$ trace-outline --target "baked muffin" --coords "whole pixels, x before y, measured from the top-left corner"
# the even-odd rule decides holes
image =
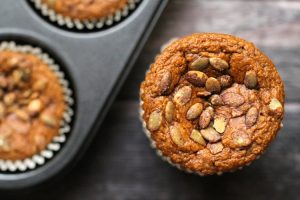
[[[75,19],[84,20],[99,19],[105,17],[107,17],[111,15],[125,7],[128,3],[128,0],[42,0],[42,4],[43,3],[56,12],[66,17],[69,17]]]
[[[98,30],[108,28],[120,22],[132,13],[137,7],[142,0],[30,0],[31,3],[35,10],[41,15],[47,18],[50,23],[55,23],[57,26],[68,29],[72,31],[86,32]]]
[[[172,42],[156,58],[141,85],[141,115],[147,134],[160,155],[181,169],[201,175],[219,174],[235,170],[249,164],[263,153],[274,138],[280,128],[284,112],[284,90],[283,83],[272,61],[251,43],[242,39],[230,35],[213,33],[204,33],[187,36]]]
[[[59,130],[65,109],[66,108],[63,89],[58,78],[50,68],[35,55],[28,53],[24,53],[7,50],[2,50],[0,53],[0,139],[0,160],[22,160],[30,157],[45,149],[52,140],[54,136],[58,135]]]

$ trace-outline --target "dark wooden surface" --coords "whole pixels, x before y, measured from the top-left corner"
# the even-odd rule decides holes
[[[171,0],[122,89],[86,155],[70,173],[55,183],[41,190],[28,193],[21,199],[44,199],[88,200],[105,199],[113,200],[134,199],[160,199],[164,200],[195,199],[270,199],[274,200],[285,199],[300,199],[300,133],[299,129],[300,111],[300,1],[229,1]],[[220,176],[200,177],[183,173],[171,167],[160,159],[149,146],[147,138],[143,134],[141,125],[138,118],[138,98],[139,84],[143,79],[145,71],[155,56],[159,52],[160,46],[170,38],[189,34],[194,32],[220,32],[233,34],[244,38],[253,42],[265,52],[276,64],[286,86],[286,113],[283,129],[264,155],[250,166],[241,171]]]

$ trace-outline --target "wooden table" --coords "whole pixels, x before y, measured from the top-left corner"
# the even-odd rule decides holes
[[[170,199],[174,200],[179,199],[253,199],[257,200],[262,199],[300,199],[300,132],[298,126],[300,122],[300,1],[229,1],[171,0],[163,15],[146,45],[126,82],[108,114],[97,136],[85,156],[71,172],[53,185],[42,190],[29,193],[24,199],[44,199],[88,200],[105,199],[113,200],[134,199]],[[143,80],[145,72],[164,42],[173,37],[189,34],[195,32],[220,32],[233,34],[254,42],[259,47],[274,61],[285,83],[286,88],[286,112],[284,126],[277,138],[262,157],[244,170],[220,176],[200,177],[183,173],[170,166],[157,157],[149,145],[148,140],[143,134],[138,114],[138,98],[139,84]]]

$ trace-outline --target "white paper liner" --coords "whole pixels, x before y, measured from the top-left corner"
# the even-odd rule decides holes
[[[107,17],[104,17],[99,19],[91,20],[86,20],[74,19],[62,15],[50,8],[40,0],[30,0],[33,4],[35,9],[37,9],[41,14],[49,19],[49,21],[56,23],[59,27],[64,27],[70,29],[74,29],[81,30],[85,29],[89,30],[100,29],[104,28],[106,26],[112,26],[116,23],[127,17],[130,11],[132,11],[136,8],[137,4],[141,2],[143,0],[129,0],[126,6],[120,10],[117,11],[113,14]]]
[[[61,126],[58,135],[53,138],[52,142],[48,144],[46,149],[43,150],[37,154],[23,160],[18,160],[14,161],[10,160],[4,160],[0,159],[0,172],[16,172],[18,171],[23,172],[27,170],[32,170],[39,166],[44,164],[50,159],[54,157],[55,153],[61,149],[62,145],[67,140],[66,135],[71,130],[70,123],[74,114],[74,110],[70,107],[74,104],[74,100],[72,96],[72,91],[69,87],[69,82],[65,78],[64,72],[60,71],[60,66],[56,64],[52,58],[46,53],[41,50],[41,48],[35,47],[28,45],[19,45],[12,41],[4,41],[0,43],[0,51],[7,50],[17,52],[33,54],[43,61],[43,62],[49,66],[49,67],[59,79],[61,86],[62,84],[64,95],[64,99],[66,107],[63,117],[62,121],[60,122]]]
[[[191,174],[195,174],[201,176],[207,176],[206,174],[196,171],[191,171],[193,170],[183,168],[178,164],[173,163],[169,157],[163,155],[162,151],[157,149],[155,141],[151,138],[151,133],[147,128],[146,122],[143,120],[144,111],[142,108],[142,106],[144,102],[140,99],[139,98],[140,103],[139,112],[139,116],[140,120],[142,123],[143,130],[150,142],[150,146],[154,149],[156,150],[156,154],[165,161],[169,163],[170,165],[175,167],[180,170]],[[180,39],[178,37],[174,37],[161,46],[160,50],[161,52],[165,50],[169,45],[178,39]],[[230,171],[232,173],[238,170],[242,170],[243,168],[244,167],[239,167],[238,169]],[[221,171],[219,171],[214,174],[218,175],[222,175],[224,173]],[[143,92],[143,91],[141,88],[140,92],[140,98]],[[257,157],[256,155],[256,160],[260,158],[260,155],[258,155]],[[248,163],[244,166],[249,166],[252,162]],[[147,75],[147,74],[149,70],[147,70],[145,75]]]

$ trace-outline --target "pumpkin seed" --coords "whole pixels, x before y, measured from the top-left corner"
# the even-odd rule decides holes
[[[188,81],[194,85],[200,87],[204,86],[208,77],[207,76],[205,73],[198,71],[190,71],[185,75],[187,76],[185,76]]]
[[[49,126],[50,127],[56,127],[57,125],[57,121],[55,117],[55,116],[48,114],[42,114],[41,119],[45,125]]]
[[[238,146],[241,147],[249,146],[251,143],[252,142],[250,137],[246,132],[242,131],[239,130],[239,131],[234,132],[232,135],[233,142]]]
[[[212,77],[208,78],[205,84],[205,86],[206,90],[212,93],[216,93],[220,92],[221,88],[220,84],[218,80]]]
[[[205,57],[200,57],[198,58],[189,65],[189,68],[192,70],[196,70],[200,71],[205,69],[206,68],[207,68],[209,61],[209,59]]]
[[[252,71],[247,71],[245,75],[244,82],[245,86],[250,89],[252,89],[256,88],[257,84],[257,76],[255,72],[255,71],[250,70]]]
[[[156,110],[152,112],[149,117],[148,123],[148,127],[150,131],[155,131],[159,129],[161,124],[162,120],[161,112],[158,110]]]
[[[199,117],[199,116],[203,110],[203,105],[200,103],[196,103],[190,107],[187,112],[186,117],[189,120],[195,119],[195,118]]]
[[[211,127],[209,127],[205,129],[202,129],[200,132],[203,137],[210,142],[216,142],[220,140],[221,138],[220,134],[214,129]]]
[[[214,127],[216,131],[220,133],[224,133],[225,129],[226,129],[227,121],[224,117],[218,117],[214,119],[213,127]]]
[[[213,68],[214,68],[219,71],[222,71],[229,68],[229,67],[228,63],[224,60],[219,58],[210,58],[209,61]]]
[[[208,143],[207,147],[210,151],[213,155],[214,153],[214,155],[219,153],[222,152],[222,151],[224,147],[222,143],[220,142],[217,143],[209,144]]]
[[[169,101],[168,101],[165,108],[165,117],[168,122],[171,123],[173,119],[175,111],[175,106],[173,102]]]
[[[180,129],[175,126],[171,126],[170,129],[170,135],[172,140],[175,144],[179,146],[183,146],[184,145],[184,141],[182,137]]]
[[[258,111],[256,107],[251,107],[247,112],[245,118],[245,124],[249,127],[253,126],[256,122],[258,118]]]
[[[202,113],[200,116],[199,123],[201,129],[202,127],[202,129],[207,127],[209,124],[214,114],[214,111],[212,107],[207,107]]]
[[[230,86],[231,86],[232,82],[232,80],[231,76],[227,75],[223,75],[217,78],[220,83],[220,84],[222,88],[226,88]]]
[[[229,106],[236,107],[240,106],[241,105],[245,102],[245,100],[243,96],[239,94],[231,92],[228,92],[221,95],[221,96],[224,103]]]
[[[277,110],[278,108],[282,108],[282,105],[278,99],[274,98],[272,98],[270,103],[269,104],[269,108],[273,111]]]
[[[30,117],[29,117],[28,113],[22,110],[16,110],[15,113],[16,116],[20,119],[24,121],[28,121]]]
[[[216,106],[220,106],[224,104],[222,98],[218,95],[214,94],[216,95],[212,95],[209,100],[210,100],[210,102],[211,104]]]
[[[192,92],[192,88],[189,86],[184,86],[178,90],[174,96],[174,100],[177,104],[182,105],[183,105],[190,101]]]
[[[203,90],[201,90],[197,92],[197,96],[202,97],[206,97],[211,95],[211,92],[206,91],[205,89],[201,88]]]
[[[41,100],[37,99],[30,101],[28,105],[28,109],[29,113],[34,114],[38,113],[40,112],[42,108],[42,104]]]
[[[172,76],[170,71],[163,71],[161,75],[160,80],[158,83],[159,90],[161,95],[165,95],[168,94],[171,86],[172,80]]]
[[[193,129],[191,133],[190,138],[194,141],[200,144],[201,145],[206,146],[206,142],[199,131],[195,129]]]
[[[40,80],[37,80],[39,81],[35,82],[33,86],[33,90],[37,91],[41,91],[45,89],[48,83],[48,81],[43,79]]]
[[[8,94],[4,96],[4,104],[8,106],[12,105],[15,101],[16,99],[16,95],[13,93],[8,93]]]

